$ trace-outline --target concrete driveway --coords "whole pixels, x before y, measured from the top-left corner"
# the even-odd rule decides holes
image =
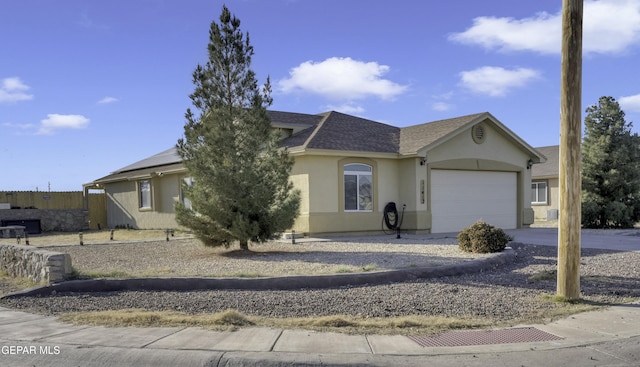
[[[640,251],[640,229],[618,230],[605,230],[583,229],[581,232],[581,248],[593,248],[622,251]],[[522,228],[524,229],[507,230],[506,232],[514,237],[514,241],[527,244],[557,246],[558,242],[558,228]]]

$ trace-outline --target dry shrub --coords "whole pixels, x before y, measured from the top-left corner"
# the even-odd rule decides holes
[[[463,251],[477,253],[491,253],[503,251],[506,247],[507,243],[513,240],[513,238],[505,233],[502,229],[494,227],[483,221],[479,221],[474,224],[462,230],[457,237],[459,248]]]

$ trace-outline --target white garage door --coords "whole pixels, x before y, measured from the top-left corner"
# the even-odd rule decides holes
[[[504,229],[512,229],[517,227],[517,174],[512,172],[468,171],[445,170],[431,170],[431,191],[432,233],[456,232],[480,220]]]

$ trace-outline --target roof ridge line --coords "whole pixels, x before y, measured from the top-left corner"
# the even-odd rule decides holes
[[[483,112],[475,113],[470,114],[453,117],[430,121],[416,124],[402,127],[399,129],[403,130],[417,127],[425,125],[448,121],[453,120],[467,118],[473,116],[476,118],[481,115],[486,114],[491,114],[487,111]]]
[[[334,111],[331,111],[325,115],[316,126],[314,130],[302,145],[302,149],[306,150],[308,145],[318,132]]]

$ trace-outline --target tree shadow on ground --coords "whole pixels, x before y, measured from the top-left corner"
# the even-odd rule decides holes
[[[557,248],[549,246],[518,244],[512,244],[517,254],[514,262],[497,267],[481,274],[469,274],[438,279],[439,282],[476,287],[486,287],[499,286],[511,288],[520,288],[536,290],[553,295],[557,289]],[[620,251],[586,248],[581,250],[580,273],[580,285],[581,297],[593,297],[598,298],[607,297],[612,299],[635,298],[640,297],[640,287],[638,287],[638,278],[627,273],[634,270],[621,267],[607,269],[604,275],[598,265],[608,261],[615,261],[616,256],[636,256],[640,258],[640,253],[631,253]],[[583,302],[591,302],[595,305],[611,305],[615,303],[584,299]]]
[[[240,250],[233,250],[228,252],[218,254],[217,256],[232,259],[241,259],[259,262],[277,262],[281,263],[292,262],[300,262],[333,265],[338,265],[362,267],[374,264],[381,269],[391,269],[421,267],[431,267],[450,264],[456,264],[468,261],[474,260],[474,257],[437,256],[433,254],[409,252],[347,252],[325,251],[288,252],[284,251],[252,252],[248,253]]]

